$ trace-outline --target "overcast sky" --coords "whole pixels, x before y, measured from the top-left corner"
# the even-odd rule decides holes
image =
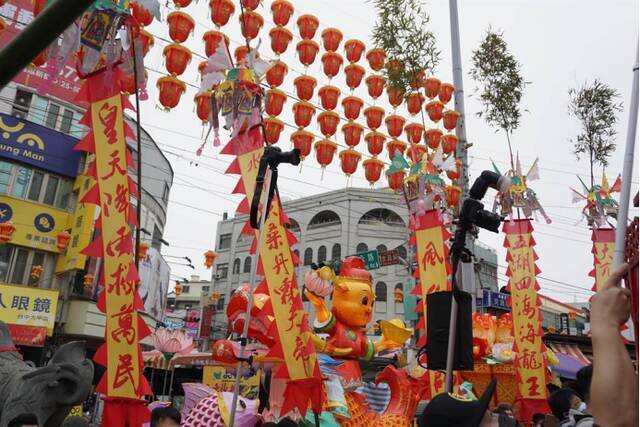
[[[519,60],[528,85],[522,103],[523,115],[520,128],[514,132],[513,143],[525,169],[538,157],[541,180],[530,183],[553,221],[550,225],[540,222],[534,224],[543,293],[565,301],[585,301],[593,280],[586,276],[592,267],[590,233],[581,217],[582,204],[572,204],[569,187],[581,188],[575,173],[587,178],[589,170],[587,160],[577,161],[571,152],[570,138],[578,132],[578,123],[567,115],[568,89],[598,78],[620,91],[624,107],[618,128],[618,146],[607,172],[611,181],[621,172],[628,116],[633,63],[638,34],[638,2],[634,0],[610,0],[606,2],[589,0],[529,0],[459,0],[459,10],[468,140],[475,145],[470,149],[472,181],[482,170],[490,168],[491,157],[504,172],[507,168],[508,151],[505,137],[474,115],[481,107],[473,96],[474,85],[468,75],[472,50],[477,47],[488,27],[503,30],[510,50]],[[195,114],[193,99],[199,85],[197,67],[202,58],[195,57],[182,79],[190,85],[178,107],[168,114],[158,109],[156,83],[160,73],[149,71],[149,100],[142,105],[142,124],[159,144],[173,165],[175,178],[171,194],[165,238],[170,244],[162,253],[177,256],[190,256],[196,266],[195,272],[208,279],[211,273],[202,266],[203,252],[215,247],[215,228],[223,212],[234,212],[241,198],[230,194],[237,180],[237,176],[225,176],[223,172],[232,158],[218,155],[219,149],[208,143],[203,156],[197,160],[194,153],[201,142],[203,129]],[[295,21],[301,13],[312,13],[320,19],[320,28],[315,38],[326,26],[342,29],[346,39],[358,38],[371,48],[370,36],[376,17],[374,6],[368,1],[299,0],[294,2],[297,11],[288,26],[296,37],[282,58],[291,68],[282,90],[293,92],[292,80],[304,70],[293,53],[299,39]],[[342,173],[337,157],[322,176],[315,158],[308,158],[301,169],[281,167],[279,186],[284,197],[295,198],[349,186],[368,187],[361,167],[349,183]],[[442,60],[433,74],[445,81],[452,81],[448,0],[433,0],[424,4],[431,19],[429,29],[435,33]],[[197,23],[195,34],[185,44],[200,56],[204,53],[202,34],[213,27],[209,19],[207,1],[201,1],[183,10],[193,16]],[[261,32],[263,56],[272,60],[268,32],[274,25],[270,13],[271,0],[265,0],[258,10],[266,20]],[[482,230],[480,240],[498,249],[499,277],[504,282],[505,252],[501,246],[504,237]],[[164,71],[162,48],[168,43],[156,38],[156,44],[144,63],[152,70]],[[241,40],[237,12],[222,30],[230,36],[232,52]],[[323,85],[328,82],[319,65],[323,48],[308,72]],[[154,23],[149,29],[154,35],[168,39],[166,23]],[[290,98],[280,119],[293,124],[290,110],[294,101]],[[194,270],[172,265],[173,274],[187,278]],[[286,128],[278,144],[288,150],[291,128]],[[347,92],[342,71],[332,82]],[[355,93],[371,102],[364,83]],[[638,190],[637,163],[633,181],[633,194]],[[319,134],[315,120],[308,130]],[[357,149],[366,155],[366,146],[363,141]],[[376,103],[391,111],[386,100]],[[228,140],[227,132],[221,131],[223,143]],[[493,193],[484,200],[491,207]],[[363,59],[367,74],[371,71]],[[386,150],[381,157],[387,161]],[[419,116],[410,120],[419,122]],[[568,283],[571,287],[553,281]]]

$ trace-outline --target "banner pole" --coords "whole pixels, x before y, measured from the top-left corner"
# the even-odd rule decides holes
[[[262,204],[263,210],[260,219],[260,226],[258,232],[258,239],[255,252],[252,260],[249,287],[249,292],[242,334],[240,338],[240,359],[245,358],[245,351],[247,343],[247,338],[253,300],[253,295],[255,287],[255,280],[257,273],[257,269],[260,253],[263,229],[268,213],[266,210],[268,205],[269,189],[271,187],[272,175],[273,173],[270,168],[266,168],[265,172],[266,176],[265,185],[265,189],[262,193]],[[239,360],[236,367],[236,377],[234,385],[233,398],[230,413],[230,422],[229,427],[234,427],[235,423],[235,417],[240,387],[240,372],[243,361]]]
[[[625,242],[626,238],[628,213],[631,195],[631,184],[633,169],[634,154],[637,128],[639,97],[638,99],[639,81],[638,70],[639,66],[638,51],[639,47],[637,43],[635,62],[633,68],[633,75],[631,99],[629,113],[629,119],[623,167],[621,195],[620,198],[620,207],[618,212],[617,221],[615,243],[615,247],[613,259],[613,270],[624,262]]]

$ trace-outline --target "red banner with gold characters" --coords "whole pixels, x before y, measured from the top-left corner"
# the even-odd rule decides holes
[[[451,267],[448,260],[449,252],[445,242],[451,236],[443,225],[441,214],[436,210],[430,210],[421,215],[416,215],[413,223],[414,234],[409,242],[416,245],[416,258],[418,266],[415,277],[420,281],[412,293],[420,297],[422,304],[422,317],[418,324],[418,328],[426,328],[427,295],[431,293],[451,291],[450,281]],[[424,344],[426,333],[418,344]]]
[[[613,255],[615,244],[615,229],[595,229],[592,233],[592,238],[593,244],[592,251],[594,264],[594,268],[589,275],[594,278],[595,282],[591,291],[598,292],[611,274],[611,267],[613,259]]]
[[[508,266],[506,274],[509,278],[508,288],[511,294],[509,299],[512,309],[513,325],[515,341],[515,359],[514,364],[516,371],[517,395],[521,402],[521,419],[530,420],[534,412],[545,412],[547,393],[546,386],[548,377],[546,367],[546,360],[544,355],[546,348],[542,340],[543,333],[541,325],[542,317],[540,309],[541,303],[538,293],[539,287],[536,277],[539,272],[536,262],[537,256],[534,249],[535,243],[532,235],[533,229],[530,219],[520,219],[504,222],[503,229],[506,235],[504,245],[507,249],[507,258]]]
[[[126,137],[134,138],[133,133],[124,121],[124,108],[133,108],[127,99],[120,92],[118,73],[115,69],[110,78],[104,71],[85,80],[78,99],[91,105],[80,122],[90,128],[90,132],[76,145],[76,149],[94,154],[94,161],[88,166],[86,174],[95,179],[95,185],[85,195],[81,202],[97,204],[100,208],[100,216],[95,227],[100,230],[99,236],[83,250],[84,255],[103,258],[103,270],[99,282],[102,289],[97,306],[106,316],[105,342],[96,353],[94,360],[106,367],[106,371],[97,387],[97,391],[107,396],[103,425],[124,425],[123,420],[130,425],[140,425],[149,415],[140,398],[144,395],[152,393],[142,373],[142,359],[139,341],[151,332],[137,312],[145,308],[136,290],[139,278],[134,261],[134,247],[130,224],[137,226],[137,218],[130,202],[130,197],[137,197],[135,183],[128,175],[128,167],[133,167],[132,157],[126,146]]]

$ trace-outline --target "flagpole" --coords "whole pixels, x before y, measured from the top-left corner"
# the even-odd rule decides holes
[[[638,52],[639,46],[637,42],[635,63],[633,67],[633,72],[632,89],[625,151],[623,167],[620,203],[617,220],[614,255],[613,258],[613,268],[615,268],[624,262],[626,234],[627,230],[628,213],[631,195],[631,186],[638,117],[638,102],[639,78],[638,74],[639,62]]]

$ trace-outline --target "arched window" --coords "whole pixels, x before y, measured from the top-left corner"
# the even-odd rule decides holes
[[[249,256],[245,258],[244,263],[243,269],[243,273],[250,273],[251,269],[251,256],[250,258]]]
[[[333,245],[331,255],[331,260],[340,260],[341,258],[341,245],[337,243]]]
[[[285,229],[286,228],[293,233],[296,234],[300,233],[301,229],[299,224],[295,219],[291,218],[289,218],[289,223],[285,225]]]
[[[240,268],[241,262],[239,258],[237,258],[234,260],[232,272],[234,274],[239,274],[240,272]]]
[[[319,264],[325,261],[326,261],[327,251],[325,246],[320,246],[318,249],[318,253],[317,257],[318,263]]]
[[[313,262],[313,251],[311,248],[307,248],[304,253],[304,265],[307,266],[312,264]]]
[[[386,302],[387,300],[387,285],[383,282],[378,282],[375,287],[376,302]]]
[[[376,225],[383,224],[387,226],[394,227],[406,227],[404,220],[396,213],[388,209],[382,208],[376,208],[365,213],[359,220],[359,224],[364,225]]]
[[[368,245],[365,243],[359,243],[356,248],[356,253],[368,252]]]
[[[336,213],[332,211],[326,210],[327,211],[322,211],[315,215],[311,220],[308,226],[308,229],[312,229],[317,228],[341,224],[340,217]]]
[[[379,253],[381,252],[385,252],[387,251],[387,247],[383,244],[381,244],[376,247],[376,248]]]
[[[407,259],[407,250],[405,246],[400,246],[397,248],[399,255],[399,257],[404,260],[406,261]]]

